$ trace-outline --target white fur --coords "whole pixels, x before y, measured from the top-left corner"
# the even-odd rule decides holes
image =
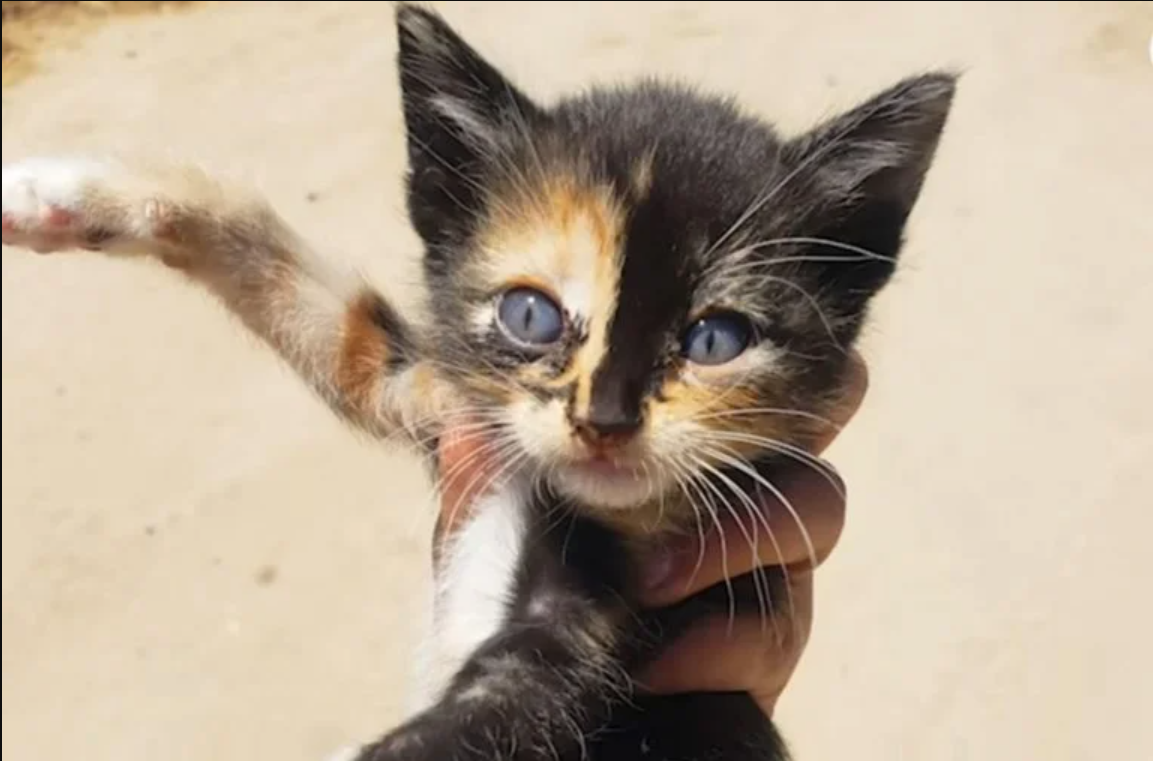
[[[495,147],[496,135],[494,128],[472,110],[467,102],[447,95],[439,94],[431,97],[431,105],[443,115],[454,122],[480,143]]]
[[[82,199],[82,192],[92,181],[106,175],[107,167],[104,163],[91,159],[75,158],[31,158],[3,167],[2,188],[3,214],[13,216],[18,226],[25,226],[36,222],[43,208],[47,206],[68,210],[76,210]]]
[[[578,466],[558,467],[552,478],[553,486],[561,493],[592,506],[607,510],[623,510],[634,508],[660,496],[669,486],[668,477],[652,468],[645,470],[622,469],[618,472],[595,472]]]
[[[471,322],[474,331],[479,335],[484,335],[494,326],[497,315],[497,310],[495,304],[491,301],[487,301],[473,311]]]
[[[446,549],[437,583],[433,631],[426,645],[418,693],[419,708],[426,707],[439,698],[447,683],[478,647],[499,630],[505,620],[514,590],[515,576],[524,546],[527,527],[525,512],[530,496],[529,484],[515,476],[509,482],[480,499],[471,509],[473,516],[456,534]]]
[[[437,580],[428,638],[418,650],[415,686],[407,709],[412,716],[432,707],[441,697],[449,682],[473,653],[503,625],[514,592],[515,574],[525,545],[527,524],[525,517],[530,495],[530,486],[525,479],[514,476],[498,488],[493,489],[470,508],[472,518],[457,531],[445,551]],[[353,761],[360,752],[360,746],[348,746],[329,756],[325,761]],[[488,688],[478,685],[459,696],[466,701],[482,697]]]

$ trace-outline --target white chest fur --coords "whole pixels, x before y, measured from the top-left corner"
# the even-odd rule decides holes
[[[445,551],[436,582],[432,629],[422,649],[415,710],[425,708],[437,699],[448,682],[475,650],[498,630],[504,621],[513,596],[516,577],[524,545],[527,525],[525,515],[531,490],[525,482],[516,479],[481,499],[471,509],[472,517],[457,533]]]

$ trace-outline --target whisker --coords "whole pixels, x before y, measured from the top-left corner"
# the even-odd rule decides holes
[[[768,275],[758,275],[761,280],[777,283],[800,293],[816,314],[821,322],[834,347],[840,352],[845,353],[845,349],[837,337],[832,322],[827,316],[818,299],[802,286],[783,277]]]
[[[765,407],[748,407],[740,409],[728,410],[714,413],[694,414],[689,419],[693,422],[751,416],[766,414],[800,417],[822,423],[839,431],[843,427],[830,419],[816,414],[791,408]]]
[[[758,472],[738,454],[730,449],[731,456],[727,456],[719,450],[709,447],[713,454],[723,461],[744,473],[769,490],[773,495],[786,509],[798,527],[803,539],[810,564],[815,567],[817,563],[817,554],[811,537],[799,513],[782,491]]]
[[[440,513],[443,507],[442,501],[449,488],[467,469],[470,464],[480,458],[491,456],[500,457],[510,442],[510,437],[506,435],[498,435],[456,462],[452,466],[448,471],[440,474],[434,480],[433,487],[429,498],[431,507],[434,513]],[[454,504],[449,514],[449,526],[455,521],[458,504]],[[471,482],[458,498],[458,502],[468,493],[473,484]],[[419,516],[414,514],[413,521],[417,520]],[[480,474],[474,475],[474,481]]]
[[[889,263],[895,262],[895,258],[860,246],[828,238],[801,236],[787,236],[774,238],[743,246],[736,250],[734,254],[757,251],[763,248],[785,245],[818,245],[846,251],[858,255],[854,257],[832,257],[816,259],[810,256],[773,258],[743,263],[737,267],[747,264],[765,266],[791,261],[854,261],[871,260]]]
[[[835,476],[835,470],[819,458],[797,446],[756,435],[737,432],[719,431],[705,431],[701,437],[706,441],[747,443],[775,453],[783,455],[813,469],[830,485],[843,501],[847,496],[843,486]]]
[[[476,420],[472,422],[451,426],[452,432],[464,441],[469,441],[473,439],[482,437],[486,430],[499,427],[499,422]],[[444,436],[444,430],[438,430],[422,435],[414,435],[411,440],[416,446],[421,447]],[[435,420],[435,415],[429,417]]]
[[[679,461],[670,458],[668,462],[673,471],[677,489],[687,499],[695,520],[697,530],[699,551],[697,561],[693,572],[690,577],[690,584],[694,583],[703,565],[706,547],[705,546],[706,538],[699,505],[694,498],[694,493],[700,499],[700,491],[693,482],[693,473]]]
[[[822,159],[842,144],[844,138],[858,126],[860,120],[853,120],[839,132],[801,161],[780,180],[772,190],[754,199],[738,219],[707,249],[706,256],[714,251],[735,233],[793,180],[813,164]],[[869,109],[861,118],[870,117],[875,109]]]
[[[759,527],[764,529],[769,542],[776,556],[785,584],[786,603],[791,615],[794,609],[789,570],[783,561],[784,557],[782,548],[771,526],[763,512],[746,492],[742,489],[732,480],[716,469],[712,469],[715,474],[739,500],[750,515],[755,530]],[[760,567],[759,547],[755,558],[761,577],[764,581],[767,590],[771,589],[767,576],[767,571]],[[779,639],[780,631],[775,614],[772,619],[774,633]],[[765,628],[765,623],[762,619],[762,634]],[[770,610],[772,609],[771,596],[770,592]]]
[[[501,463],[493,473],[479,493],[487,491],[504,473],[509,462],[502,462],[503,458],[508,457],[510,453],[517,452],[518,444],[514,441],[504,441],[495,449],[484,456],[492,456],[496,462]],[[454,525],[459,511],[465,498],[484,476],[485,470],[481,469],[471,479],[454,502],[449,511],[447,526]],[[472,455],[477,457],[477,452]],[[516,458],[511,461],[515,462]]]
[[[712,396],[706,406],[701,409],[706,410],[715,409],[721,405],[730,393],[739,389],[746,379],[754,373],[754,368],[748,368],[742,372],[730,382]]]
[[[665,503],[666,489],[662,488],[657,490],[658,510],[656,521],[657,526],[663,526],[665,522]],[[667,479],[666,465],[658,458],[654,463],[657,473],[657,478],[662,486]],[[679,490],[679,481],[677,487]]]
[[[439,491],[446,491],[453,483],[454,479],[467,470],[470,465],[477,461],[500,453],[504,448],[515,444],[514,438],[509,434],[498,431],[496,436],[491,437],[485,444],[473,450],[452,465],[449,470],[438,478],[436,485]]]
[[[696,482],[705,483],[700,472],[687,469],[688,478],[686,483],[695,490],[700,497],[717,532],[721,552],[722,574],[726,588],[729,606],[728,627],[728,633],[731,635],[736,615],[736,603],[728,561],[727,542],[715,503],[709,499],[709,495],[698,486]],[[705,552],[705,538],[702,529],[700,550],[698,562],[690,583],[694,583],[703,563]]]
[[[752,573],[757,596],[762,630],[764,629],[768,615],[766,604],[766,597],[769,593],[769,585],[764,568],[762,567],[758,544],[755,539],[757,524],[754,516],[752,524],[754,532],[751,536],[744,523],[731,504],[726,501],[724,495],[717,486],[710,481],[704,481],[710,488],[731,515],[749,546],[753,556],[754,562]],[[751,501],[733,482],[712,466],[698,458],[694,458],[700,468],[720,479],[739,499],[743,499],[748,505],[752,505]],[[750,515],[755,514],[755,508]]]
[[[789,616],[794,625],[794,636],[800,637],[800,623],[796,617],[795,600],[793,596],[790,572],[784,556],[782,548],[774,533],[768,520],[764,514],[744,491],[739,489],[731,480],[726,478],[735,494],[747,501],[751,512],[760,518],[775,552],[785,583],[786,601],[789,611]],[[794,517],[810,549],[811,564],[815,567],[815,552],[811,549],[812,544],[807,531],[798,515],[793,511]],[[718,459],[727,460],[731,466],[744,470],[739,463],[710,448],[709,453]],[[774,626],[774,631],[779,638],[780,633],[779,629]]]

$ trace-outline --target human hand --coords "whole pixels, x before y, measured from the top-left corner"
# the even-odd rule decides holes
[[[780,493],[767,497],[761,514],[768,529],[754,532],[725,515],[720,517],[723,529],[707,535],[703,553],[697,539],[675,552],[647,559],[645,602],[655,607],[672,604],[715,585],[744,575],[780,565],[785,572],[785,595],[772,603],[772,621],[765,627],[759,612],[730,621],[727,615],[703,621],[680,638],[641,676],[647,690],[660,694],[721,691],[750,693],[767,716],[771,716],[805,649],[812,626],[814,602],[813,571],[833,552],[844,525],[846,504],[844,484],[828,464],[814,465],[798,462],[779,471],[772,480]],[[869,382],[865,362],[854,354],[851,379],[845,397],[831,416],[832,428],[810,453],[815,457],[825,450],[861,406]]]
[[[677,549],[643,561],[645,587],[641,601],[654,607],[672,604],[724,581],[752,573],[778,566],[787,572],[784,600],[773,600],[772,620],[766,627],[758,612],[730,622],[727,616],[702,621],[679,639],[639,678],[647,691],[666,694],[690,692],[736,691],[749,693],[767,715],[771,715],[807,644],[813,617],[813,572],[834,549],[843,528],[846,504],[843,484],[829,465],[795,464],[779,471],[772,479],[780,494],[767,499],[757,533],[722,515],[721,530],[707,534],[703,551],[695,538]],[[474,500],[486,488],[493,464],[484,457],[484,442],[469,434],[450,431],[440,443],[441,471],[444,484],[434,549],[461,524]],[[831,428],[810,454],[815,457],[824,451],[859,408],[867,388],[867,369],[859,357],[853,356],[852,375],[845,398],[830,418]]]

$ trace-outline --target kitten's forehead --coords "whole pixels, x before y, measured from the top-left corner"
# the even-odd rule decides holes
[[[512,181],[497,185],[476,236],[477,272],[493,290],[524,284],[550,292],[569,315],[579,332],[576,349],[564,378],[572,384],[575,408],[587,408],[592,395],[592,377],[608,353],[609,327],[618,308],[624,242],[628,233],[628,209],[611,185],[599,180],[584,167],[572,162],[543,160],[532,169],[521,170]]]
[[[599,173],[635,204],[653,203],[661,206],[666,218],[664,223],[675,230],[680,241],[700,243],[715,238],[734,222],[775,182],[782,172],[782,143],[767,123],[741,112],[731,101],[680,88],[654,85],[622,90],[601,90],[562,103],[555,111],[553,127],[561,134],[564,145],[577,146]]]
[[[634,400],[660,387],[680,335],[694,316],[712,307],[761,311],[745,280],[719,277],[733,244],[761,231],[763,214],[741,218],[773,180],[780,164],[778,143],[766,127],[721,104],[676,91],[664,90],[619,96],[604,93],[561,105],[545,123],[509,135],[485,180],[487,201],[474,236],[473,271],[489,293],[514,285],[532,285],[553,294],[580,330],[564,379],[574,385],[574,407],[578,414],[597,398]],[[739,222],[743,230],[730,241],[723,240],[728,229]],[[485,325],[492,319],[490,310],[476,316],[474,325]]]
[[[733,246],[714,246],[733,225],[739,229],[730,244],[756,234],[777,206],[769,206],[743,218],[781,174],[781,145],[768,125],[744,115],[726,101],[666,86],[625,90],[601,90],[563,101],[541,121],[505,132],[483,183],[488,200],[477,238],[487,263],[507,269],[506,280],[518,269],[523,276],[559,276],[569,281],[583,267],[625,264],[637,257],[661,270],[655,278],[690,280]],[[592,306],[587,297],[572,306]]]
[[[673,325],[696,294],[741,242],[761,233],[763,213],[742,218],[772,181],[779,163],[777,142],[764,126],[696,98],[684,101],[705,114],[678,121],[638,107],[635,93],[632,99],[603,103],[596,99],[559,108],[556,119],[536,134],[523,133],[486,180],[487,203],[474,237],[478,275],[493,289],[518,281],[546,286],[574,316],[588,320],[597,312],[615,311],[618,293],[627,294],[626,310],[638,312],[620,317],[647,334]]]
[[[563,165],[538,177],[534,183],[521,180],[495,192],[476,236],[478,274],[494,288],[520,282],[550,290],[570,312],[586,318],[595,311],[607,307],[615,297],[626,218],[625,209],[607,186],[593,182]]]

